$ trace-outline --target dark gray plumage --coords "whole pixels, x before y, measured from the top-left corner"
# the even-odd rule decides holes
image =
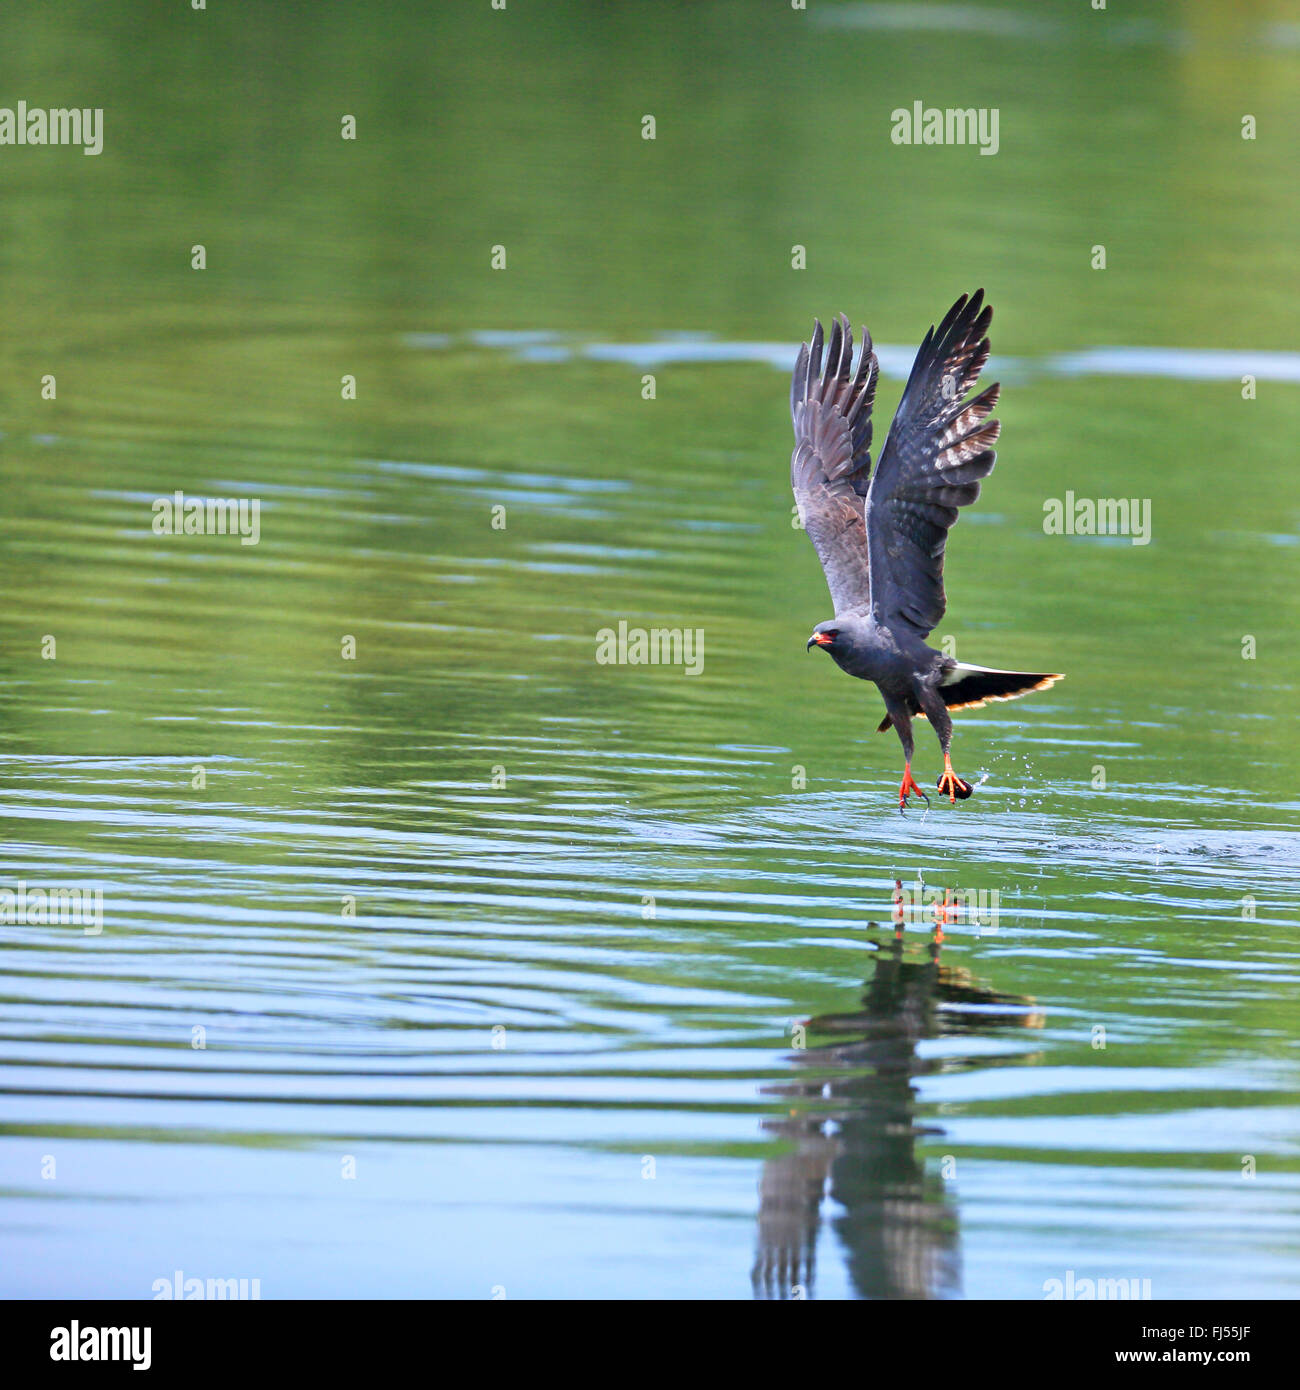
[[[993,316],[980,291],[958,299],[936,330],[932,325],[918,352],[875,471],[871,472],[872,408],[878,375],[877,361],[865,328],[856,370],[848,319],[837,316],[827,345],[819,322],[799,353],[792,380],[791,408],[795,439],[790,475],[801,521],[819,555],[835,607],[835,618],[817,626],[807,645],[824,647],[845,671],[878,684],[888,711],[880,729],[896,726],[906,757],[899,809],[912,791],[925,796],[910,773],[913,716],[931,720],[943,750],[945,769],[937,785],[953,800],[970,796],[972,788],[952,771],[950,710],[1011,698],[1052,685],[1061,676],[993,670],[961,663],[927,646],[924,639],[945,614],[944,559],[947,536],[960,508],[974,502],[993,467],[1000,423],[988,418],[1000,394],[997,383],[968,400],[989,355],[988,327]]]

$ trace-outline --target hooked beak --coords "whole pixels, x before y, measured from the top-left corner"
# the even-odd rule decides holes
[[[811,650],[814,645],[823,647],[831,645],[833,639],[829,634],[822,632],[816,632],[810,637],[806,646],[806,650]]]

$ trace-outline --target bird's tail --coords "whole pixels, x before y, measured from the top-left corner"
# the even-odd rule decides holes
[[[938,690],[947,708],[957,710],[981,707],[990,701],[1003,701],[1017,698],[1035,691],[1046,689],[1065,677],[1059,674],[1012,672],[958,663],[946,675]],[[876,732],[882,732],[891,727],[892,719],[887,714]],[[917,708],[912,711],[915,717],[925,718],[924,713]]]

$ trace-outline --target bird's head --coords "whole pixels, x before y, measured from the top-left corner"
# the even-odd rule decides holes
[[[833,652],[842,635],[841,629],[836,620],[832,620],[817,625],[807,642],[806,649],[810,651],[814,647],[821,647]]]

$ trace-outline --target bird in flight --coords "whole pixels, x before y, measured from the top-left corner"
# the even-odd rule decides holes
[[[795,441],[790,475],[800,521],[819,555],[834,605],[835,617],[816,626],[806,646],[823,648],[848,673],[877,684],[887,712],[877,731],[896,727],[906,762],[899,792],[900,813],[912,792],[930,801],[912,776],[913,717],[927,717],[939,738],[945,766],[936,786],[951,802],[971,796],[972,786],[956,774],[951,763],[952,710],[980,707],[991,700],[1007,700],[1051,686],[1061,675],[997,670],[956,661],[927,645],[925,639],[945,614],[944,555],[948,531],[958,518],[958,509],[974,502],[994,465],[1000,422],[988,419],[999,397],[998,383],[968,399],[989,356],[987,330],[993,315],[980,289],[971,298],[963,294],[921,344],[873,475],[870,451],[878,363],[865,327],[855,369],[850,324],[842,314],[833,322],[823,368],[824,330],[816,320],[811,344],[802,344],[793,374],[791,404]]]

